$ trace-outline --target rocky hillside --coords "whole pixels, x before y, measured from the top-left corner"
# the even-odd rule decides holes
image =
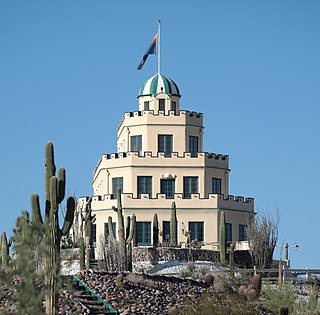
[[[113,273],[93,271],[84,271],[77,275],[81,281],[82,281],[122,314],[208,314],[212,315],[217,314],[274,314],[261,307],[261,302],[253,301],[249,301],[224,284],[222,280],[217,277],[216,283],[212,286],[202,281],[198,281],[158,275],[152,276],[140,274],[128,273],[117,274]]]

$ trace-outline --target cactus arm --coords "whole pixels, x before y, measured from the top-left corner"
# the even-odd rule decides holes
[[[126,220],[125,229],[125,238],[126,242],[129,236],[130,232],[131,219],[130,216],[127,216]]]
[[[1,247],[2,265],[2,269],[7,269],[9,262],[9,248],[7,239],[6,232],[3,232],[1,236]]]
[[[108,218],[108,225],[109,237],[112,237],[110,238],[115,239],[115,237],[112,225],[112,218],[110,215]]]
[[[85,266],[85,249],[84,240],[82,236],[81,236],[79,241],[80,257],[80,270],[83,270]]]
[[[128,220],[130,223],[129,234],[127,235],[127,239],[126,241],[128,245],[133,239],[135,232],[136,222],[136,218],[135,214],[132,214],[131,220],[130,221]]]
[[[54,162],[54,148],[52,142],[48,142],[46,145],[45,150],[45,173],[46,187],[45,192],[46,190],[46,200],[50,200],[50,181],[52,176],[55,176],[56,168]]]
[[[50,194],[51,210],[52,214],[57,214],[58,210],[58,182],[57,178],[58,177],[52,176],[50,180]]]
[[[46,145],[45,150],[45,190],[46,194],[45,205],[45,222],[47,223],[49,219],[50,211],[51,207],[50,200],[50,180],[52,176],[55,176],[56,168],[54,162],[54,148],[52,142],[48,142]]]
[[[155,213],[153,219],[153,246],[158,246],[159,240],[159,225],[157,213]]]
[[[126,238],[125,232],[124,221],[122,212],[121,193],[121,189],[117,187],[117,208],[115,208],[117,213],[118,225],[118,233],[119,253],[119,261],[120,271],[125,271],[127,268],[127,258],[126,241],[125,236]]]
[[[31,197],[32,215],[32,221],[34,224],[41,225],[43,224],[43,221],[40,209],[39,199],[39,195],[37,194],[33,194]]]
[[[69,232],[72,226],[74,218],[75,204],[75,200],[73,197],[69,197],[67,201],[67,211],[63,227],[61,230],[62,235],[67,235]]]
[[[221,212],[220,227],[220,263],[224,266],[226,263],[226,239],[225,220],[225,212],[223,211]]]
[[[58,172],[58,203],[60,204],[63,200],[65,196],[65,191],[66,175],[65,168],[61,167]]]
[[[231,245],[230,245],[229,262],[230,271],[232,278],[234,275],[234,252],[236,247],[236,243],[234,242],[233,241]]]
[[[172,202],[171,209],[170,229],[170,246],[174,247],[177,246],[177,221],[176,210],[176,206],[175,202]]]

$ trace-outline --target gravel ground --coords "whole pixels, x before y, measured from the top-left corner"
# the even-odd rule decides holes
[[[170,310],[174,307],[192,303],[199,299],[201,295],[211,289],[206,283],[190,280],[183,280],[174,277],[158,276],[148,276],[140,274],[128,273],[124,273],[120,275],[114,273],[91,271],[84,271],[77,275],[81,281],[94,290],[99,296],[105,300],[121,313],[128,314],[168,314]]]

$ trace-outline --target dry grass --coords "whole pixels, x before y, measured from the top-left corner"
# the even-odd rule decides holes
[[[231,293],[211,292],[203,295],[196,304],[186,306],[180,309],[178,314],[191,315],[201,314],[202,315],[243,315],[274,314],[274,313],[264,308],[259,300],[255,301],[249,301],[241,296],[237,293]]]

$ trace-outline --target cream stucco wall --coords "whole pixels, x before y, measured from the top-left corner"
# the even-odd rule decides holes
[[[188,144],[189,136],[195,136],[199,137],[199,152],[203,151],[202,145],[203,143],[203,117],[201,113],[194,113],[187,111],[178,111],[175,113],[171,111],[167,114],[162,112],[158,113],[154,113],[153,111],[144,111],[140,112],[130,112],[125,114],[118,128],[117,147],[119,152],[126,152],[130,151],[130,136],[142,135],[142,151],[149,151],[155,154],[158,152],[158,135],[163,134],[168,134],[173,135],[173,152],[188,152],[189,150]]]
[[[212,192],[212,178],[220,178],[222,183],[221,193],[225,195],[229,195],[228,188],[228,176],[229,172],[228,165],[228,156],[219,155],[204,153],[199,153],[196,157],[192,157],[188,152],[181,155],[174,153],[169,157],[165,157],[163,153],[159,153],[155,155],[148,153],[142,156],[137,153],[131,152],[111,156],[107,155],[102,156],[94,175],[93,185],[95,194],[102,195],[110,193],[112,177],[123,177],[124,186],[123,192],[133,192],[136,196],[137,192],[137,176],[153,176],[153,197],[156,193],[160,193],[160,180],[166,174],[171,174],[176,180],[175,192],[179,193],[183,193],[183,177],[188,176],[194,176],[198,177],[199,189],[200,196],[203,197]]]

